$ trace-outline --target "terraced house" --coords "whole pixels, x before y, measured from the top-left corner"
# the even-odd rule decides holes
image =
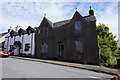
[[[54,59],[61,60],[78,62],[83,63],[95,64],[99,64],[99,57],[97,40],[96,23],[96,19],[94,15],[94,11],[90,8],[89,13],[89,15],[84,17],[77,11],[76,11],[71,19],[57,22],[53,23],[44,16],[43,20],[42,21],[38,27],[33,28],[29,26],[26,30],[24,30],[21,28],[17,31],[12,30],[10,33],[10,36],[6,37],[5,46],[7,49],[15,55],[21,55],[19,56],[25,55],[29,55],[40,58],[49,59]]]

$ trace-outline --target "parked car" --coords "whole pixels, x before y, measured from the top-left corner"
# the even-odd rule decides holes
[[[2,48],[0,48],[0,57],[9,57],[10,55],[10,53],[6,50]]]

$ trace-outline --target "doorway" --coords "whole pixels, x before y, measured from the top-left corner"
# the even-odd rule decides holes
[[[14,55],[20,55],[21,43],[20,41],[15,41],[14,44]]]
[[[58,54],[59,58],[64,58],[64,46],[63,41],[59,42],[58,43]]]
[[[19,55],[20,53],[20,46],[19,45],[15,45],[14,54],[15,55]]]

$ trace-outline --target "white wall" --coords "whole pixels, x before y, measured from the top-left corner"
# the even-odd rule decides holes
[[[18,34],[16,37],[15,35],[15,41],[13,42],[18,41],[20,41],[22,44],[22,39],[23,35],[19,36]],[[14,50],[14,55],[19,55],[19,52],[17,48],[15,49]],[[22,49],[20,49],[20,53],[22,53]]]
[[[32,37],[33,35],[32,42],[32,54],[34,57],[35,51],[35,33],[33,33]]]
[[[14,35],[11,39],[11,37],[9,37],[8,44],[8,52],[10,49],[10,45],[13,45],[14,43],[14,37],[15,39]]]
[[[23,53],[27,54],[31,53],[30,54],[34,56],[35,44],[35,39],[34,41],[35,37],[35,33],[31,33],[30,35],[26,34],[24,35],[23,40],[23,46],[22,50],[23,48]],[[25,47],[25,43],[26,44],[29,43],[30,45],[30,47],[28,51],[24,51]]]
[[[20,41],[22,43],[21,47],[22,45],[22,49],[20,49],[20,53],[22,53],[29,54],[29,53],[34,56],[35,50],[35,33],[31,33],[30,35],[26,34],[25,35],[21,35],[21,37],[19,36],[13,36],[13,38],[10,37],[5,39],[5,45],[4,45],[7,49],[8,47],[8,52],[10,49],[10,45],[13,45],[15,41]],[[24,51],[25,47],[25,43],[26,44],[29,43],[30,45],[29,51]],[[17,49],[14,49],[14,54],[17,55],[18,55]],[[23,39],[22,40],[22,38],[23,38]],[[7,46],[7,44],[8,44],[8,45]]]
[[[7,50],[7,48],[8,44],[7,46],[8,40],[8,38],[5,38],[5,41],[4,46]]]
[[[16,35],[15,41],[20,41],[22,44],[22,36],[23,36],[22,34],[20,38],[19,34],[17,37]]]

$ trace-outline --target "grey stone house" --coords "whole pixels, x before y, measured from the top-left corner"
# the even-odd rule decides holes
[[[5,44],[6,45],[4,45],[7,50],[12,52],[15,55],[19,55],[21,56],[25,54],[26,55],[30,55],[38,58],[51,59],[55,59],[60,60],[77,62],[81,63],[94,64],[99,65],[99,57],[97,40],[96,23],[96,19],[94,15],[94,12],[91,8],[89,11],[89,15],[84,17],[77,11],[76,11],[71,19],[53,23],[45,17],[44,17],[42,21],[38,27],[33,28],[29,26],[26,30],[24,30],[20,27],[19,31],[16,26],[16,31],[12,30],[9,35],[10,36],[6,37]]]
[[[71,61],[83,63],[95,64],[99,64],[99,58],[98,47],[97,40],[96,23],[96,19],[94,15],[94,12],[91,8],[89,11],[89,15],[83,17],[77,10],[75,13],[72,18],[72,19],[62,21],[54,23],[53,23],[45,17],[43,19],[39,26],[40,27],[36,27],[35,38],[35,56],[39,58],[52,59],[63,60],[67,61]]]

